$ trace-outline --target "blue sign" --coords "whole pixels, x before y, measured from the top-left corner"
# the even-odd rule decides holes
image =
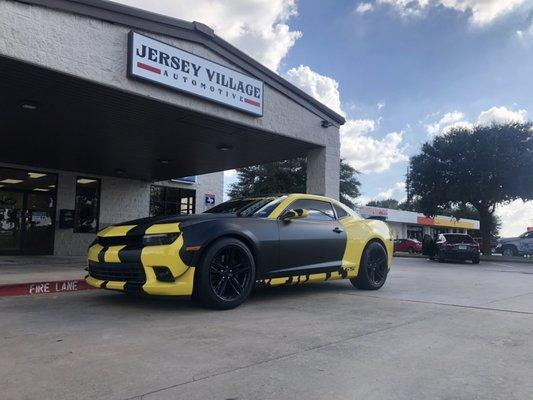
[[[208,207],[214,206],[215,204],[215,195],[213,194],[206,193],[205,196],[205,205]]]
[[[197,181],[197,177],[195,176],[186,176],[188,177],[184,177],[172,179],[171,180],[175,182],[189,184],[195,184]]]

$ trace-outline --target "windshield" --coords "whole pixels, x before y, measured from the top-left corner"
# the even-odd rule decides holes
[[[206,213],[229,214],[236,214],[242,217],[267,217],[272,211],[286,196],[279,196],[280,197],[245,198],[237,199],[233,199],[220,204],[204,212]]]

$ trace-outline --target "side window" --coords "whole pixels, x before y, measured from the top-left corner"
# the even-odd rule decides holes
[[[532,231],[528,233],[527,233],[525,237],[525,238],[529,239],[533,239],[533,231]]]
[[[341,207],[335,204],[334,203],[334,208],[337,215],[337,218],[340,219],[344,218],[344,217],[348,216],[348,212]]]
[[[335,220],[333,209],[330,203],[317,200],[303,199],[301,200],[297,200],[288,207],[291,209],[305,209],[309,211],[309,216],[305,219],[312,220]]]

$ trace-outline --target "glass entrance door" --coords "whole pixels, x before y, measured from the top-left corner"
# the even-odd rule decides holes
[[[26,254],[49,254],[53,252],[55,204],[55,194],[51,193],[41,193],[35,192],[26,194],[26,211],[24,221],[24,227],[22,248]]]
[[[0,253],[19,253],[21,249],[23,208],[24,198],[23,193],[17,192],[4,191],[0,193]]]
[[[55,229],[56,191],[57,175],[53,174],[0,167],[0,254],[53,254],[54,235]]]

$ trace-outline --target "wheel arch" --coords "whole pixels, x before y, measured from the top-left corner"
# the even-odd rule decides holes
[[[230,231],[219,235],[212,237],[205,241],[201,248],[197,253],[194,260],[194,265],[198,266],[203,256],[212,244],[219,240],[226,238],[232,238],[237,239],[243,242],[248,248],[252,254],[257,269],[257,264],[258,260],[257,253],[258,250],[256,245],[252,238],[245,234],[241,232]]]
[[[371,237],[365,244],[361,253],[359,264],[358,273],[363,261],[363,258],[366,250],[370,244],[375,243],[379,243],[384,249],[386,253],[387,258],[387,262],[389,269],[391,265],[389,261],[392,256],[393,251],[390,255],[385,243],[383,239],[379,237]]]

